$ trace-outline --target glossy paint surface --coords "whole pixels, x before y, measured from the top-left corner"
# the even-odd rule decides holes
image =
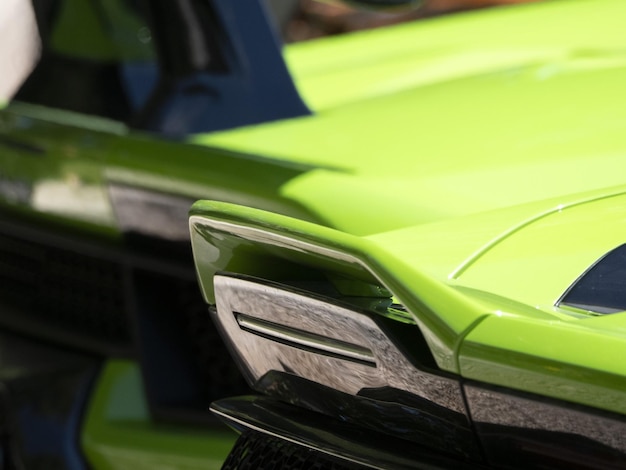
[[[497,240],[474,259],[450,282],[455,285],[493,294],[506,299],[495,312],[479,324],[467,335],[459,352],[460,369],[462,376],[500,385],[508,386],[609,410],[625,412],[623,393],[626,383],[626,370],[619,358],[626,350],[626,318],[620,313],[601,317],[583,310],[555,307],[558,300],[573,282],[600,258],[626,241],[626,227],[624,223],[624,196],[617,191],[617,195],[561,208],[533,221]],[[522,314],[510,303],[518,303],[532,307],[536,311],[532,314]]]
[[[67,221],[68,224],[86,228],[95,227],[104,234],[114,231],[115,222],[104,184],[103,168],[106,150],[116,138],[124,132],[124,126],[111,120],[99,118],[84,118],[75,112],[60,113],[47,108],[24,105],[16,105],[14,111],[3,111],[0,116],[0,187],[1,203],[3,207]]]
[[[38,217],[50,218],[58,222],[100,233],[105,236],[118,236],[127,229],[122,211],[132,209],[136,222],[150,226],[150,207],[157,205],[159,197],[174,204],[183,199],[185,204],[176,206],[173,213],[164,217],[164,224],[173,223],[186,234],[187,211],[192,202],[200,198],[226,200],[310,219],[307,210],[280,195],[279,188],[287,181],[308,169],[306,165],[276,162],[252,155],[233,153],[226,149],[209,148],[173,140],[164,140],[152,135],[133,133],[123,124],[108,119],[14,102],[10,108],[0,112],[0,205],[5,208]],[[118,187],[131,188],[136,196],[130,201],[117,201],[115,191]]]
[[[485,314],[482,306],[442,283],[424,275],[401,259],[390,256],[377,245],[365,239],[302,221],[234,205],[200,201],[193,206],[191,221],[192,243],[201,286],[208,301],[214,304],[213,275],[218,271],[231,271],[268,278],[273,270],[280,270],[281,266],[274,258],[293,258],[308,265],[330,269],[372,283],[379,283],[391,291],[413,314],[430,346],[439,367],[452,372],[458,372],[454,350],[459,339],[472,324]]]
[[[514,393],[498,387],[482,386],[469,382],[465,387],[466,396],[477,431],[489,461],[498,468],[562,468],[619,469],[623,468],[626,440],[624,436],[625,423],[621,416],[552,400],[540,399],[536,396]]]
[[[268,250],[280,257],[289,257],[312,266],[329,265],[355,275],[355,266],[360,276],[371,276],[391,291],[409,310],[422,330],[439,367],[465,377],[620,412],[626,412],[622,400],[626,373],[621,362],[606,359],[622,356],[624,347],[624,317],[619,314],[607,317],[587,317],[547,308],[540,310],[531,305],[497,295],[497,289],[508,284],[494,280],[492,289],[487,292],[429,278],[399,257],[395,257],[376,243],[311,224],[267,213],[224,204],[200,202],[194,206],[191,219],[192,237],[200,280],[206,296],[212,303],[212,274],[220,270],[244,272],[261,259],[268,264]],[[602,208],[611,198],[595,203],[584,212],[604,220]],[[584,226],[587,220],[574,212],[569,214],[573,220]],[[604,238],[610,244],[615,231],[608,230]],[[529,230],[530,245],[537,244]],[[257,271],[247,273],[262,275]]]
[[[335,273],[390,290],[420,328],[439,368],[461,376],[623,413],[626,370],[613,357],[624,357],[624,316],[590,317],[584,312],[553,308],[552,303],[589,263],[622,239],[620,219],[612,219],[613,205],[623,206],[626,112],[623,103],[626,66],[623,0],[569,0],[469,14],[287,47],[284,53],[300,92],[314,115],[174,139],[132,128],[132,120],[115,120],[13,101],[0,111],[0,205],[10,213],[50,219],[118,241],[129,231],[179,241],[186,236],[188,207],[196,198],[222,201],[194,205],[192,234],[201,282],[207,300],[213,302],[212,274],[223,268],[252,275],[294,271],[294,264]],[[135,367],[117,361],[106,367],[88,412],[82,448],[94,466],[151,468],[163,464],[188,468],[217,467],[228,451],[230,438],[219,432],[193,432],[150,422]],[[609,221],[613,230],[598,234],[594,228]],[[551,271],[543,268],[548,255],[552,256]],[[543,235],[555,225],[555,235]],[[580,204],[597,198],[605,202]]]
[[[171,468],[191,470],[200,469],[219,469],[234,442],[236,436],[222,427],[214,431],[193,429],[187,426],[178,426],[154,423],[150,418],[142,391],[142,384],[139,370],[135,364],[129,361],[117,361],[106,364],[98,381],[95,395],[89,404],[82,436],[82,448],[90,463],[95,468],[127,468],[142,469]]]
[[[439,21],[411,24],[315,44],[299,46],[288,52],[297,81],[317,115],[282,123],[274,123],[198,137],[197,141],[309,164],[335,167],[309,172],[283,186],[282,193],[308,207],[329,225],[357,234],[371,234],[383,231],[622,184],[624,112],[619,99],[626,72],[622,50],[626,41],[618,20],[622,6],[618,1],[597,2],[563,1],[470,14]],[[597,31],[586,21],[598,16]],[[326,46],[324,58],[314,54]],[[394,70],[394,64],[405,68]]]
[[[456,284],[494,293],[515,301],[526,303],[551,312],[561,296],[576,279],[605,254],[624,243],[626,239],[626,195],[622,192],[617,194],[578,204],[564,204],[555,211],[538,217],[502,235],[457,268],[450,276]],[[542,266],[541,275],[537,275],[538,266]]]
[[[82,137],[92,118],[82,116],[71,130],[74,149],[103,175],[102,185],[121,182],[158,191],[237,203],[304,218],[356,234],[370,234],[502,208],[621,184],[621,161],[625,115],[618,96],[625,77],[620,1],[595,2],[575,0],[506,8],[393,27],[287,47],[284,53],[300,92],[315,115],[190,137],[192,143],[210,146],[207,150],[183,141],[165,141],[153,135],[137,133],[121,123],[116,123],[117,145],[105,148],[106,160],[97,161]],[[12,103],[7,111],[36,118],[58,120],[40,109],[26,110]],[[302,170],[275,184],[270,177],[276,169],[295,166]],[[221,148],[242,158],[213,160]],[[5,129],[10,139],[17,131],[9,124]],[[262,162],[261,168],[250,165],[251,161]]]
[[[560,321],[556,319],[538,318],[532,319],[500,312],[485,319],[466,337],[460,349],[460,371],[463,376],[485,382],[509,387],[626,414],[626,408],[623,397],[626,384],[624,365],[618,360],[626,351],[626,335],[624,329],[625,322],[622,314],[618,314],[620,326],[604,328],[604,317],[579,320],[575,322]]]

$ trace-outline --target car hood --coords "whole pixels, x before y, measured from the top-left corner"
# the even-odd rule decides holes
[[[415,23],[295,46],[286,54],[302,94],[316,112],[312,116],[194,137],[195,142],[239,151],[275,160],[305,164],[312,169],[285,183],[280,193],[306,207],[327,225],[356,234],[366,235],[533,202],[622,184],[626,109],[621,102],[626,75],[626,39],[620,19],[623,6],[618,0],[556,2],[520,6]]]
[[[574,282],[598,260],[610,251],[626,242],[626,185],[610,189],[516,206],[504,209],[377,234],[366,238],[384,248],[389,255],[407,261],[432,277],[463,291],[474,290],[491,294],[553,314],[559,299]]]
[[[623,2],[573,0],[520,6],[417,23],[294,47],[286,53],[300,90],[314,112],[312,116],[196,137],[197,143],[233,149],[274,161],[291,162],[310,168],[282,185],[281,194],[303,205],[330,228],[270,213],[220,203],[198,202],[192,211],[192,238],[201,286],[210,302],[213,273],[227,271],[268,278],[281,259],[385,286],[413,316],[439,368],[471,379],[624,413],[623,393],[626,374],[623,362],[609,359],[625,355],[626,315],[591,316],[556,308],[554,303],[580,274],[603,254],[624,242],[626,195],[624,176],[626,109],[622,103],[626,78],[626,37],[623,33]]]
[[[395,240],[386,235],[359,237],[285,216],[226,203],[199,201],[192,207],[190,223],[191,235],[199,282],[207,301],[215,303],[214,274],[231,273],[268,280],[290,279],[304,268],[309,272],[319,270],[359,290],[345,295],[365,295],[364,286],[381,286],[392,293],[404,306],[424,337],[438,367],[468,378],[625,413],[623,397],[625,371],[623,361],[613,361],[606,358],[622,357],[626,350],[626,316],[619,314],[599,316],[573,315],[557,310],[541,309],[506,298],[495,291],[480,291],[481,258],[461,274],[460,281],[441,282],[422,270],[415,257],[415,252],[405,252],[396,242],[409,246],[412,233],[396,234]],[[483,254],[488,269],[514,253],[506,243],[529,244],[562,214],[561,228],[542,252],[558,244],[558,235],[597,216],[607,217],[624,203],[625,194],[580,203],[531,219],[525,227],[530,232],[525,236],[523,230],[511,232]],[[550,269],[540,270],[544,263],[538,263],[536,272],[525,269],[541,281],[550,282]],[[619,234],[599,236],[601,245],[619,240]],[[623,232],[625,218],[621,216],[611,228]],[[515,279],[518,274],[501,270],[499,277]],[[496,281],[494,289],[503,289],[508,284]],[[376,296],[374,291],[367,291],[371,302]],[[400,320],[409,331],[412,323]],[[478,223],[468,229],[475,230],[482,224]],[[584,235],[588,238],[593,234],[591,230]],[[470,280],[463,285],[466,274]]]
[[[427,273],[465,298],[482,306],[483,316],[477,315],[458,347],[459,372],[467,378],[568,400],[622,413],[626,412],[623,395],[626,372],[622,363],[610,359],[623,354],[626,336],[626,314],[596,315],[559,305],[559,300],[576,280],[608,253],[626,242],[626,185],[609,189],[522,205],[408,228],[366,237],[392,259],[401,260],[417,272]],[[444,306],[438,313],[443,317],[453,319],[465,318],[467,312]],[[423,287],[407,278],[417,295],[424,295]]]

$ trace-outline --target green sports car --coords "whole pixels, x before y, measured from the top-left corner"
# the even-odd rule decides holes
[[[620,91],[626,75],[625,3],[619,0],[561,0],[480,11],[292,45],[281,50],[259,0],[34,0],[21,29],[39,38],[23,50],[33,55],[32,66],[0,113],[0,452],[5,468],[183,469],[220,468],[258,469],[387,468],[626,468],[626,369],[620,366],[626,347],[626,187],[626,112]],[[217,418],[242,433],[237,439]]]

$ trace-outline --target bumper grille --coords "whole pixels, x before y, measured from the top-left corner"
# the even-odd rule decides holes
[[[108,356],[132,357],[141,362],[149,394],[151,411],[161,419],[174,421],[213,422],[213,417],[206,409],[213,400],[228,396],[249,393],[249,389],[216,330],[196,282],[191,258],[168,243],[155,252],[148,239],[137,246],[133,243],[111,246],[87,238],[43,228],[4,226],[0,224],[0,328],[25,333],[32,337]],[[175,387],[163,386],[169,383],[178,383]],[[171,254],[170,258],[162,257],[163,252]]]
[[[323,453],[279,439],[255,432],[246,432],[240,436],[233,449],[223,465],[222,470],[276,470],[280,469],[297,470],[362,470],[368,468],[354,463],[335,459]]]
[[[188,283],[180,286],[179,291],[179,309],[185,322],[185,335],[188,339],[195,370],[198,375],[198,381],[204,405],[205,404],[224,397],[249,393],[250,389],[228,351],[209,315],[208,308],[201,296],[197,284],[193,283]]]
[[[29,242],[5,235],[0,235],[0,296],[3,304],[23,322],[27,320],[41,327],[48,327],[123,346],[130,340],[124,295],[122,266],[113,262],[34,242]]]

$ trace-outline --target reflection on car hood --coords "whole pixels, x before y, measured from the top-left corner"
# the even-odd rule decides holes
[[[295,46],[286,53],[304,97],[318,113],[313,116],[196,137],[198,142],[278,159],[319,166],[285,184],[281,193],[305,206],[330,225],[356,234],[371,234],[413,225],[497,209],[622,184],[626,110],[619,99],[626,79],[626,43],[621,22],[622,1],[608,0],[526,5],[411,24]]]
[[[304,98],[313,109],[319,112],[357,101],[439,83],[473,77],[490,73],[514,72],[523,67],[538,68],[537,78],[546,79],[567,69],[594,68],[623,64],[626,58],[619,20],[623,7],[618,0],[585,1],[547,2],[537,5],[525,5],[452,15],[439,18],[291,45],[285,49],[286,60]]]

